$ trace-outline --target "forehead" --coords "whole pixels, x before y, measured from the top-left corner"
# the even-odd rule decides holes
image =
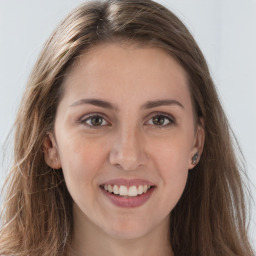
[[[186,73],[179,63],[165,51],[159,48],[148,46],[139,46],[135,44],[119,43],[104,43],[93,48],[85,52],[78,57],[66,75],[63,84],[65,93],[64,95],[77,98],[89,95],[93,97],[108,97],[112,99],[119,99],[126,97],[132,97],[134,105],[137,100],[148,100],[147,97],[159,98],[167,97],[168,95],[176,97],[185,96],[190,102],[190,96]]]

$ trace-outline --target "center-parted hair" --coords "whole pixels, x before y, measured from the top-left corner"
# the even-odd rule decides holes
[[[27,85],[17,116],[15,127],[14,163],[5,186],[7,198],[1,218],[2,224],[0,232],[0,255],[35,256],[58,256],[67,255],[72,237],[73,222],[72,215],[72,200],[66,188],[62,170],[52,170],[44,161],[43,143],[47,133],[53,130],[57,107],[63,95],[62,82],[68,70],[79,56],[97,45],[111,42],[134,44],[162,48],[183,67],[187,75],[189,88],[194,108],[195,118],[205,128],[205,145],[200,161],[194,169],[190,171],[183,195],[170,214],[170,240],[175,256],[252,256],[253,253],[248,241],[246,226],[246,210],[242,185],[241,172],[234,153],[230,129],[219,100],[204,57],[189,31],[173,13],[159,4],[149,0],[110,0],[108,1],[92,1],[83,4],[69,14],[59,25],[46,43],[34,67]]]

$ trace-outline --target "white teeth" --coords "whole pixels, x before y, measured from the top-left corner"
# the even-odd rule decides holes
[[[138,190],[139,191],[136,193],[141,194],[144,192],[143,189],[143,185],[139,185]]]
[[[150,185],[139,185],[138,187],[134,185],[129,187],[122,185],[120,187],[117,185],[113,185],[107,184],[109,185],[104,184],[103,188],[110,193],[113,193],[117,195],[123,196],[127,196],[134,197],[142,194],[147,192],[151,187]]]
[[[113,193],[115,194],[119,194],[119,189],[117,185],[114,185],[113,188]]]
[[[138,195],[137,191],[137,187],[135,186],[131,186],[130,188],[129,186],[128,196],[137,196]]]
[[[107,185],[107,189],[104,189],[110,192],[111,194],[113,191],[113,187],[111,185]]]
[[[126,186],[122,186],[122,184],[119,189],[119,194],[122,196],[127,196],[128,194],[128,188]]]

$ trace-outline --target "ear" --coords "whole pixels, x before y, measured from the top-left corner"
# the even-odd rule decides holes
[[[205,135],[204,122],[202,118],[200,118],[200,119],[197,126],[194,140],[192,149],[191,150],[190,156],[188,161],[189,161],[188,165],[189,169],[193,169],[197,164],[200,160],[201,155],[202,155],[204,144],[205,139]],[[194,158],[194,162],[193,160]]]
[[[59,169],[62,167],[61,164],[58,152],[58,149],[55,137],[53,133],[52,132],[48,132],[44,140],[43,146],[44,156],[45,161],[48,166],[54,169]]]

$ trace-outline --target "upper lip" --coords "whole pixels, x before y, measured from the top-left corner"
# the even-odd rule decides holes
[[[147,185],[154,186],[156,185],[151,182],[143,179],[128,179],[121,178],[117,179],[112,179],[104,182],[100,185],[116,185],[121,186],[121,185],[129,187],[132,186]]]

